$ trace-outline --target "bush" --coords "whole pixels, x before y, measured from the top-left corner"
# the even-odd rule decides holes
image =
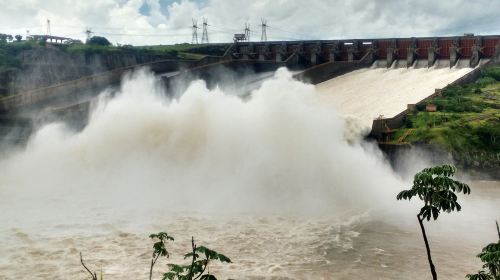
[[[110,46],[111,44],[107,38],[98,36],[94,36],[87,40],[86,44],[90,45],[105,46]]]
[[[489,77],[495,79],[496,81],[500,81],[500,67],[496,66],[498,67],[493,67],[485,69],[483,73],[483,77]]]

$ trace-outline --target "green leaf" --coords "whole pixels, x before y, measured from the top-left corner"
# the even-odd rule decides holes
[[[215,276],[208,274],[201,276],[200,280],[217,280],[217,278]]]

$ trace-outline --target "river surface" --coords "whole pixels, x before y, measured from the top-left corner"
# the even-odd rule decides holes
[[[0,163],[0,279],[89,279],[78,260],[81,251],[89,267],[103,274],[104,279],[147,279],[151,252],[150,233],[164,231],[175,237],[175,242],[167,244],[172,257],[157,264],[155,275],[158,280],[167,262],[183,263],[181,256],[189,251],[190,238],[231,258],[232,264],[212,264],[209,269],[221,279],[430,279],[423,242],[416,218],[417,202],[395,201],[396,193],[412,184],[408,175],[427,165],[422,159],[413,160],[405,172],[395,173],[376,146],[362,141],[347,141],[345,132],[348,128],[343,119],[330,105],[322,105],[314,87],[293,80],[287,71],[281,70],[245,100],[217,89],[210,90],[201,82],[194,82],[178,100],[165,100],[156,78],[142,71],[124,81],[120,92],[112,99],[103,97],[96,106],[87,126],[83,131],[75,132],[61,124],[51,124],[40,128],[25,147],[2,152]],[[459,196],[464,206],[460,213],[442,214],[437,221],[425,223],[440,279],[464,279],[465,274],[477,271],[481,265],[475,257],[482,247],[496,239],[494,220],[500,218],[500,183],[492,181],[469,181],[473,191],[469,197]],[[460,170],[460,176],[466,180],[466,171]]]
[[[152,213],[121,213],[122,218],[112,219],[101,214],[108,212],[104,209],[94,209],[69,223],[58,223],[56,217],[53,222],[25,225],[22,220],[17,220],[17,227],[3,225],[0,234],[0,279],[88,279],[79,262],[79,252],[83,252],[89,266],[98,271],[102,269],[105,279],[147,279],[151,243],[147,237],[149,233],[163,230],[167,231],[177,239],[168,246],[173,258],[157,265],[158,277],[166,262],[183,262],[177,257],[189,251],[190,234],[195,235],[196,241],[231,257],[233,264],[213,265],[211,271],[223,279],[353,279],[430,279],[422,238],[414,215],[408,215],[404,223],[397,221],[401,218],[378,217],[370,213],[346,214],[342,217],[303,218],[271,215],[257,215],[242,214],[237,217],[224,216],[210,217],[197,214],[181,213],[170,214],[158,212]],[[444,279],[464,279],[464,275],[479,269],[480,265],[475,256],[485,244],[495,240],[494,218],[498,218],[500,201],[500,182],[486,181],[475,181],[471,183],[473,192],[467,199],[462,212],[441,216],[438,221],[426,224],[438,273]]]

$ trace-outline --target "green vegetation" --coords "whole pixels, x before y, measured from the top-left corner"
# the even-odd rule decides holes
[[[171,264],[167,264],[170,270],[163,275],[163,280],[193,280],[197,279],[204,280],[216,280],[218,279],[207,270],[210,261],[219,261],[223,263],[231,263],[230,259],[224,255],[218,253],[203,246],[197,246],[194,242],[194,238],[192,238],[192,248],[191,252],[184,255],[184,259],[190,260],[190,263],[185,265]]]
[[[481,253],[476,256],[483,262],[483,268],[489,271],[481,270],[477,272],[479,273],[473,274],[468,274],[466,277],[470,280],[500,280],[500,230],[497,221],[496,226],[499,240],[495,243],[491,243],[482,249]]]
[[[162,280],[194,280],[198,279],[203,280],[217,280],[217,278],[209,272],[208,267],[211,261],[219,261],[223,263],[231,263],[230,259],[224,255],[210,249],[204,246],[197,246],[194,241],[194,236],[191,239],[191,251],[184,255],[184,259],[188,259],[190,262],[184,265],[174,264],[171,263],[167,264],[170,270],[163,274]],[[162,257],[169,258],[170,255],[166,247],[166,241],[174,241],[174,238],[165,232],[160,232],[149,236],[154,241],[149,275],[149,279],[152,280],[153,269],[159,258]],[[81,252],[80,254],[80,260],[82,265],[91,276],[92,280],[97,280],[97,273],[90,270],[85,264]],[[102,270],[100,279],[102,280]]]
[[[396,130],[391,139],[393,142],[402,141],[413,143],[425,143],[437,145],[452,153],[459,166],[496,169],[500,166],[500,65],[486,69],[478,81],[462,86],[448,86],[442,91],[442,95],[431,99],[424,103],[417,106],[417,110],[407,117],[405,127]],[[425,106],[429,104],[434,104],[437,108],[437,112],[427,112]]]
[[[16,41],[9,43],[5,41],[0,40],[0,72],[9,68],[16,68],[20,67],[20,63],[16,56],[23,51],[31,49],[37,46],[33,41]]]
[[[111,44],[107,38],[99,36],[94,36],[87,40],[86,44],[89,45],[110,46]]]
[[[456,193],[470,194],[470,189],[467,184],[451,179],[456,171],[456,167],[449,165],[443,165],[424,169],[415,175],[412,188],[408,190],[401,191],[397,196],[398,200],[404,199],[410,200],[415,196],[422,200],[424,204],[417,216],[418,221],[421,229],[426,248],[428,259],[433,280],[437,280],[437,274],[432,259],[429,245],[423,222],[425,220],[430,221],[431,216],[435,221],[443,210],[448,213],[454,211],[461,211],[461,206],[457,201],[457,197]]]

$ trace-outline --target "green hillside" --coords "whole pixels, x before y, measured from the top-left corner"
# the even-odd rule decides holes
[[[417,111],[409,115],[406,121],[405,127],[398,129],[392,136],[392,142],[403,141],[416,144],[420,143],[433,144],[443,148],[452,153],[455,159],[461,166],[476,167],[490,169],[500,168],[500,66],[494,66],[485,70],[478,81],[461,86],[450,86],[444,89],[442,95],[434,98],[417,107]],[[434,104],[437,108],[437,112],[426,112],[426,104]]]

